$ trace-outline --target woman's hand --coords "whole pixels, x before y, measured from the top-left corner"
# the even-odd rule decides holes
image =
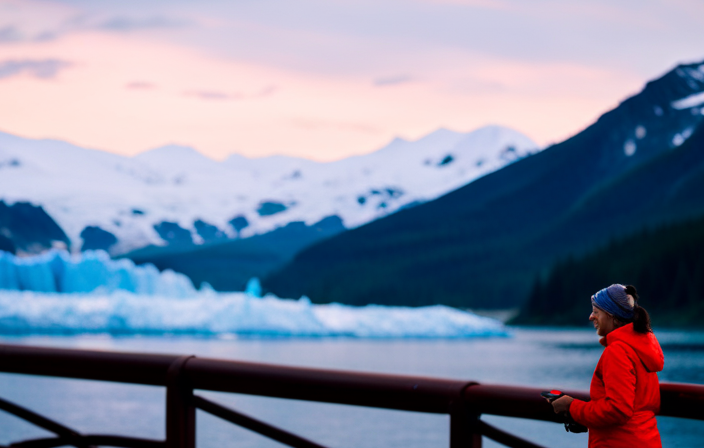
[[[569,414],[569,409],[571,404],[574,399],[572,397],[565,395],[553,401],[552,404],[555,413],[559,414],[564,412]]]

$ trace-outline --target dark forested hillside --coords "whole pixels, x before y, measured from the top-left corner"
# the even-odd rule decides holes
[[[698,108],[673,108],[673,102],[704,90],[704,81],[687,75],[699,65],[678,67],[601,117],[596,123],[568,140],[486,176],[439,199],[390,216],[334,237],[301,252],[284,268],[266,278],[263,286],[282,297],[296,297],[304,294],[319,302],[335,301],[354,304],[374,303],[416,305],[443,303],[463,307],[512,307],[526,299],[536,275],[569,254],[582,255],[614,238],[622,237],[645,227],[686,219],[704,212],[704,130],[694,131],[704,117]]]
[[[566,259],[556,265],[544,279],[536,279],[529,299],[513,322],[517,324],[558,325],[585,325],[591,309],[590,296],[600,289],[614,283],[633,284],[639,291],[641,305],[650,311],[654,325],[681,325],[704,326],[704,217],[698,219],[653,230],[645,230],[631,237],[615,242],[578,260]]]

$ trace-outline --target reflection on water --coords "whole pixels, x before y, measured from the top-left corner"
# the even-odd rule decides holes
[[[4,338],[5,343],[161,353],[195,354],[201,356],[304,366],[467,379],[488,383],[500,383],[550,388],[588,389],[591,376],[602,350],[593,330],[516,329],[512,338],[485,338],[458,340],[371,340],[338,338],[316,339],[217,339],[174,337],[135,337],[115,338],[98,336],[57,338],[38,337]],[[448,446],[449,417],[442,416],[227,394],[202,392],[205,396],[331,447],[429,447]],[[81,431],[96,433],[114,433],[156,438],[164,437],[164,392],[163,388],[1,374],[0,379],[0,396],[24,405]],[[663,381],[704,383],[704,332],[657,331],[666,355],[666,366],[660,377]],[[281,446],[200,412],[198,416],[198,447],[276,447]],[[546,446],[563,447],[586,446],[586,434],[566,434],[559,424],[485,416],[486,420]],[[664,446],[696,446],[704,437],[704,422],[659,418]],[[47,434],[4,414],[0,414],[0,444]],[[487,442],[484,446],[493,447],[498,445]]]

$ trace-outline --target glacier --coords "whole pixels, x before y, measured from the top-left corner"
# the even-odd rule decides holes
[[[18,257],[0,251],[0,335],[30,334],[193,335],[223,337],[346,337],[369,338],[462,338],[509,335],[508,330],[499,321],[442,305],[415,308],[372,305],[357,307],[339,304],[312,304],[308,298],[282,299],[270,294],[262,297],[259,281],[253,278],[245,292],[216,292],[206,285],[198,291],[186,276],[170,271],[159,272],[153,265],[136,266],[129,260],[113,260],[103,251],[71,255],[64,251],[52,251],[35,257]]]
[[[52,250],[39,255],[28,257],[19,257],[0,250],[0,289],[69,293],[107,292],[119,290],[129,291],[137,294],[182,297],[193,295],[196,291],[190,279],[184,275],[168,270],[161,272],[151,264],[137,266],[129,259],[112,260],[105,251],[87,251],[81,254],[70,254],[64,250]]]

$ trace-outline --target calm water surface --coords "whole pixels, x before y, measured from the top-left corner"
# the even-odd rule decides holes
[[[460,340],[268,339],[210,339],[175,337],[102,337],[98,336],[1,338],[2,343],[140,352],[191,354],[199,356],[313,367],[430,376],[539,387],[588,389],[591,376],[602,349],[593,330],[515,329],[512,337]],[[444,416],[205,392],[199,392],[204,396],[330,447],[396,447],[400,448],[445,447],[449,444],[449,418]],[[82,432],[122,434],[148,438],[164,438],[164,388],[4,374],[0,374],[0,396],[32,409]],[[704,383],[704,332],[656,331],[666,355],[665,371],[660,374],[661,381]],[[197,443],[199,447],[277,447],[281,445],[198,411]],[[558,424],[485,416],[487,421],[544,445],[554,447],[585,447],[587,439],[585,434],[569,434]],[[704,439],[704,422],[659,417],[658,422],[665,447],[698,447]],[[44,437],[50,434],[0,412],[0,444],[35,437]],[[497,447],[494,443],[486,440],[485,447]]]

